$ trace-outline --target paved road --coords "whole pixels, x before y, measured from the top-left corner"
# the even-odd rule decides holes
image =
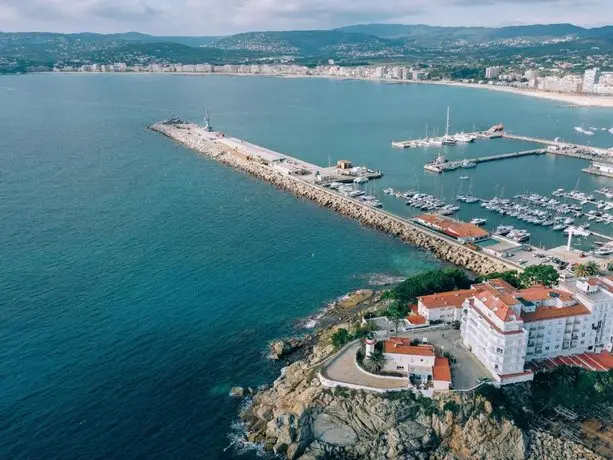
[[[426,338],[428,342],[443,352],[450,352],[456,362],[451,364],[453,390],[465,390],[473,388],[479,383],[479,379],[483,377],[491,378],[491,374],[487,370],[461,343],[460,331],[455,330],[450,329],[422,329],[400,334],[398,336],[422,339]],[[369,375],[358,368],[354,358],[361,343],[357,342],[344,349],[327,364],[323,366],[322,371],[323,376],[335,381],[381,389],[395,389],[408,387],[408,380]]]
[[[380,377],[367,374],[359,369],[355,361],[356,354],[360,346],[359,341],[344,349],[332,360],[322,368],[322,374],[326,377],[335,381],[382,389],[395,389],[408,387],[408,379],[397,379],[380,376]]]

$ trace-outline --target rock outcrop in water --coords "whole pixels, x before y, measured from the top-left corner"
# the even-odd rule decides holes
[[[213,158],[220,162],[259,178],[298,196],[315,202],[338,213],[357,220],[364,225],[374,228],[399,238],[403,241],[433,253],[439,259],[465,268],[481,275],[518,268],[503,261],[451,241],[405,220],[366,206],[358,202],[284,174],[262,163],[256,159],[249,158],[237,152],[227,150],[220,145],[202,138],[191,132],[189,123],[183,125],[158,123],[151,126],[152,130],[159,132],[175,140],[200,153]]]

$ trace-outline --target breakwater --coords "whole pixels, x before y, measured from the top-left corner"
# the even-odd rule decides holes
[[[270,183],[299,197],[311,200],[322,206],[348,217],[358,220],[361,224],[381,231],[396,237],[405,242],[431,252],[439,259],[465,268],[479,274],[485,274],[512,269],[521,271],[521,267],[509,262],[472,249],[452,239],[422,227],[405,219],[380,209],[376,209],[352,199],[345,197],[313,183],[301,177],[285,174],[259,157],[254,157],[247,151],[241,150],[240,146],[230,147],[224,143],[224,138],[222,134],[206,132],[202,127],[190,123],[173,121],[173,123],[160,122],[149,126],[152,130],[161,133],[195,151],[215,159],[221,163],[227,165]]]

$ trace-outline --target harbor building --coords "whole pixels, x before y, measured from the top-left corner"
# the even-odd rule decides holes
[[[428,344],[414,345],[410,338],[391,337],[383,342],[383,354],[385,358],[384,371],[407,375],[415,386],[425,388],[429,387],[435,391],[444,391],[449,390],[451,383],[451,373],[448,358],[437,356],[434,347]],[[374,351],[375,339],[366,340],[365,355],[367,358]]]
[[[609,163],[594,162],[588,167],[583,169],[583,171],[591,174],[603,176],[608,177],[613,177],[613,164]]]
[[[456,239],[462,243],[474,243],[489,238],[489,233],[480,227],[476,225],[455,220],[441,216],[432,214],[425,214],[415,218],[415,221],[420,224],[445,234]]]
[[[499,384],[505,384],[531,380],[533,376],[532,368],[543,362],[555,362],[556,358],[572,359],[571,363],[583,362],[590,369],[590,362],[599,362],[601,357],[609,357],[613,347],[613,277],[600,276],[566,282],[555,288],[536,286],[525,289],[517,289],[499,278],[473,285],[469,290],[454,291],[423,296],[418,299],[418,313],[430,321],[439,320],[451,322],[461,318],[461,335],[464,346],[476,356]],[[597,364],[593,368],[602,370],[601,365]]]

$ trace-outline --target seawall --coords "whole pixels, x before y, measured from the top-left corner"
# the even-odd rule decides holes
[[[197,152],[215,159],[224,164],[266,181],[301,198],[305,198],[345,216],[358,220],[362,224],[394,236],[407,243],[431,252],[439,259],[465,268],[481,275],[497,271],[503,271],[511,269],[521,271],[521,267],[514,264],[474,250],[442,235],[380,209],[376,209],[299,178],[284,174],[256,159],[244,154],[237,149],[231,149],[213,139],[206,139],[200,134],[201,128],[188,123],[178,124],[157,123],[150,126],[152,130],[163,134]]]

